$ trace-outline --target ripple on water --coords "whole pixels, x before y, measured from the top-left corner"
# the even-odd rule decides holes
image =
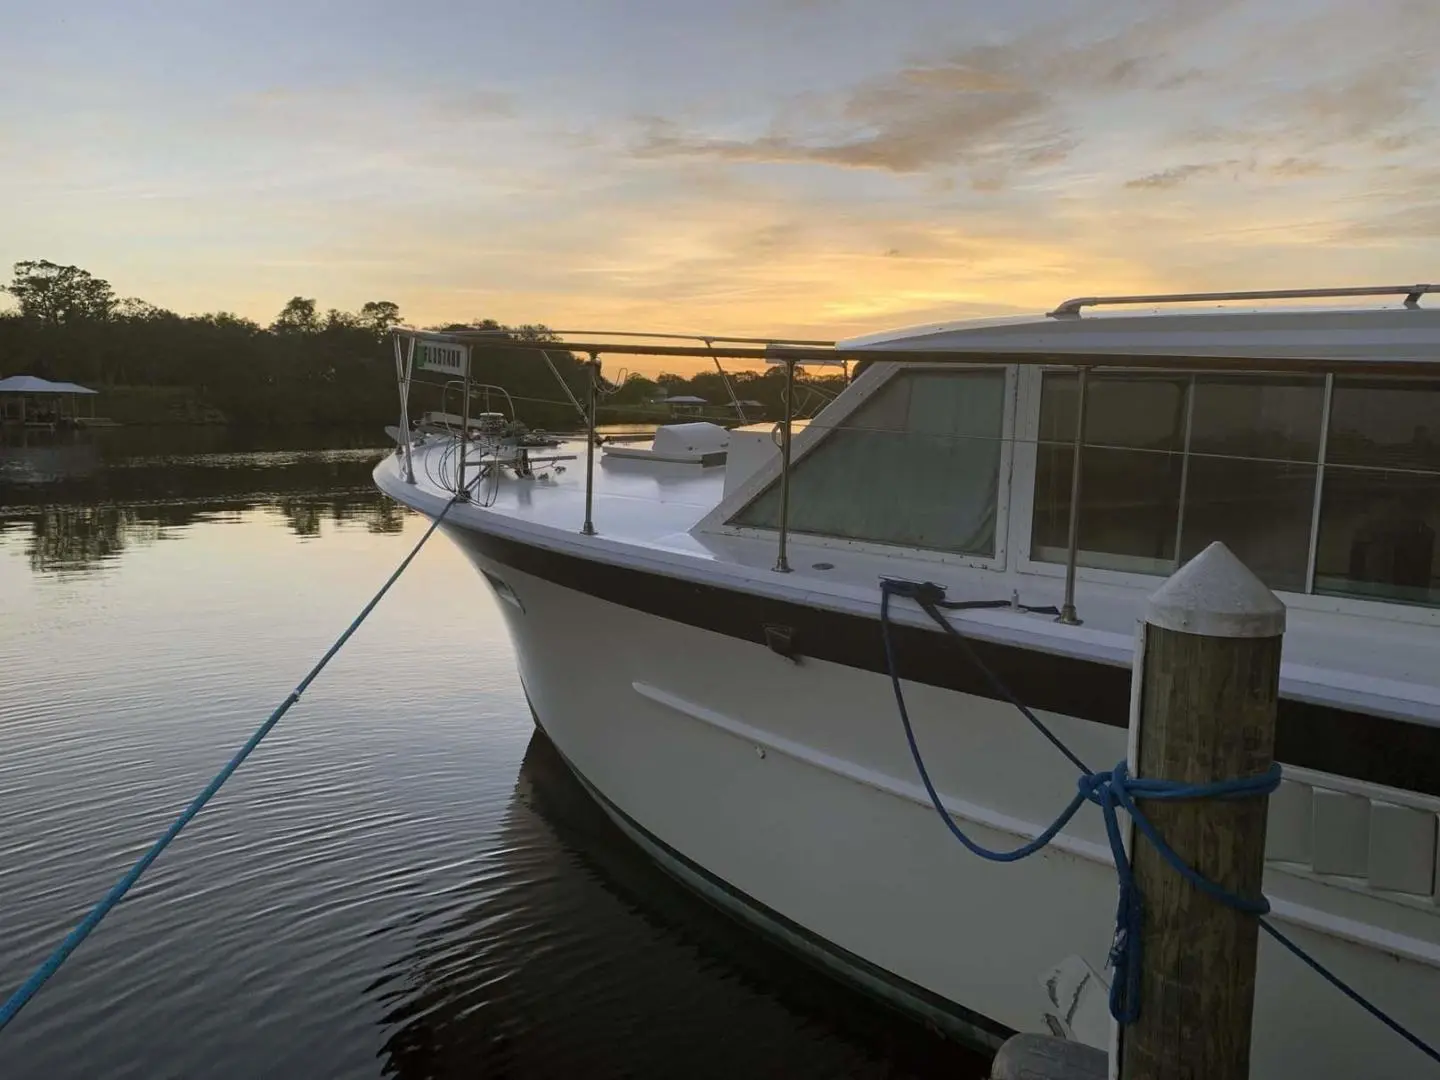
[[[983,1075],[976,1060],[801,966],[682,890],[610,827],[531,724],[498,612],[464,559],[442,539],[434,543],[324,676],[5,1035],[6,1078],[100,1077],[828,1076]],[[138,460],[123,469],[136,521],[163,520],[172,544],[110,544],[99,562],[68,559],[58,575],[29,556],[41,525],[11,515],[0,532],[0,682],[0,810],[6,856],[0,864],[0,980],[14,986],[267,716],[419,534],[413,518],[373,533],[347,523],[354,492],[366,492],[373,451]],[[292,509],[278,514],[262,492],[283,492]],[[325,487],[297,491],[299,475],[324,477]],[[150,505],[142,482],[167,478]]]

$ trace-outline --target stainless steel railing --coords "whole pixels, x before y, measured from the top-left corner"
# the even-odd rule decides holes
[[[417,338],[457,343],[480,349],[584,352],[589,376],[585,416],[587,457],[583,535],[594,535],[594,457],[600,356],[606,354],[702,358],[719,363],[722,358],[785,365],[785,414],[780,426],[780,464],[776,572],[789,573],[790,491],[793,457],[795,375],[797,367],[818,364],[829,366],[862,359],[906,365],[1003,365],[1075,368],[1079,376],[1069,491],[1064,600],[1059,621],[1078,626],[1075,600],[1089,375],[1095,370],[1340,374],[1397,376],[1434,375],[1440,371],[1440,359],[1411,356],[1369,359],[1285,355],[1257,358],[1233,355],[1113,354],[1025,350],[981,354],[959,350],[886,349],[842,350],[821,342],[691,335],[615,332],[602,335],[611,340],[530,342],[499,331],[396,331],[397,376],[401,381],[401,427],[408,432],[408,389]],[[1052,311],[1054,317],[1078,317],[1082,307],[1115,304],[1175,303],[1228,300],[1404,295],[1408,306],[1415,306],[1423,293],[1440,292],[1440,286],[1418,285],[1335,289],[1075,298]],[[410,451],[405,449],[406,480],[414,482]],[[700,345],[653,344],[692,339]],[[559,382],[564,383],[553,363],[548,364]],[[566,384],[567,397],[579,406]]]

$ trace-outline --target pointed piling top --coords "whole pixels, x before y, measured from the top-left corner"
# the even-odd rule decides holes
[[[1202,636],[1233,638],[1262,638],[1280,636],[1285,630],[1286,608],[1279,598],[1222,543],[1215,541],[1175,572],[1148,600],[1144,621],[1156,627]]]

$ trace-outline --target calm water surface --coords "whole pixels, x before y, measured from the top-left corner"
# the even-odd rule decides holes
[[[985,1073],[979,1060],[832,982],[737,926],[670,881],[610,828],[531,726],[500,617],[475,573],[439,536],[297,707],[0,1040],[0,1074],[8,1078],[157,1077],[941,1076],[971,1080]],[[419,536],[425,524],[374,492],[368,476],[379,453],[368,436],[250,440],[221,432],[112,430],[93,438],[10,437],[0,452],[0,993],[8,994],[291,689]]]

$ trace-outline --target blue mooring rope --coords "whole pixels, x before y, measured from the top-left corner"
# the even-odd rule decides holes
[[[1137,805],[1136,799],[1156,801],[1252,797],[1272,793],[1281,781],[1281,766],[1276,762],[1264,775],[1197,784],[1130,777],[1124,761],[1108,771],[1094,772],[1017,697],[938,608],[944,601],[944,588],[934,584],[884,579],[881,584],[880,621],[887,667],[910,752],[932,805],[949,831],[972,853],[987,860],[1004,863],[1022,860],[1047,846],[1087,801],[1100,806],[1119,881],[1115,935],[1109,960],[1115,972],[1108,999],[1112,1017],[1123,1026],[1139,1018],[1143,903],[1123,841],[1117,811],[1123,809],[1164,860],[1191,884],[1227,907],[1259,917],[1269,913],[1271,905],[1263,895],[1252,899],[1229,892],[1194,869],[1169,846]],[[892,643],[890,605],[893,596],[911,599],[957,643],[988,682],[1080,771],[1076,793],[1050,826],[1028,842],[1006,852],[989,849],[967,837],[944,806],[926,768],[906,706]],[[1337,977],[1264,918],[1258,923],[1268,934],[1327,981],[1438,1064],[1440,1053]]]
[[[0,1031],[5,1028],[119,902],[172,841],[202,809],[268,734],[361,625],[431,537],[458,500],[451,499],[380,589],[289,695],[131,868],[60,943],[52,953],[0,1007]]]

